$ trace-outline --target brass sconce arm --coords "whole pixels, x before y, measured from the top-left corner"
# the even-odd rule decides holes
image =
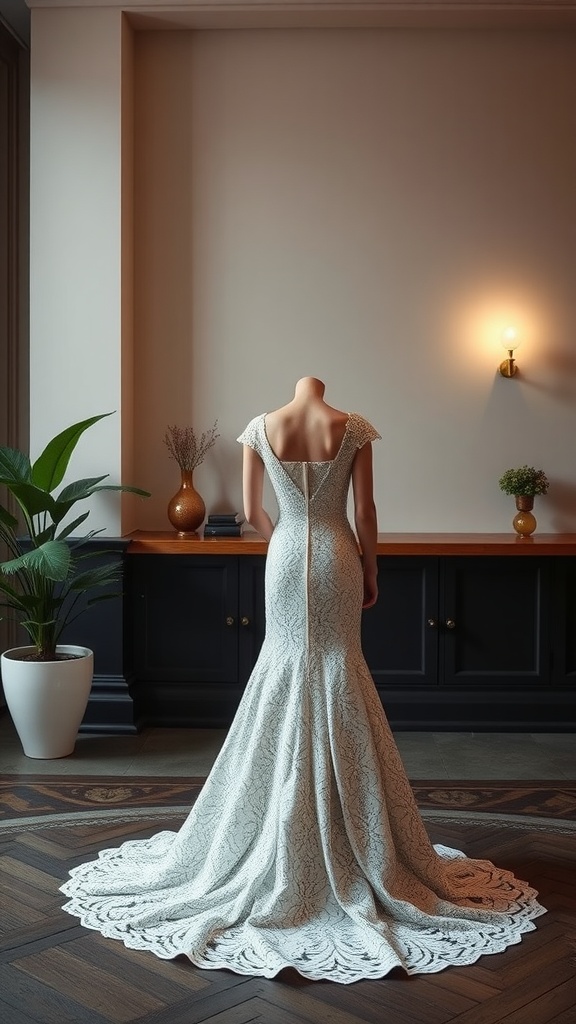
[[[514,357],[514,351],[520,343],[518,337],[516,328],[511,326],[504,329],[501,339],[503,345],[508,353],[507,358],[502,361],[499,366],[499,373],[506,378],[512,378],[517,372],[517,367]]]
[[[509,378],[514,376],[517,371],[517,366],[514,359],[514,353],[513,349],[508,349],[508,357],[501,362],[499,367],[499,371],[502,376]]]

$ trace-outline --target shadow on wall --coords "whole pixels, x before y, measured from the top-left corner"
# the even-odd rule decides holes
[[[217,484],[213,498],[207,511],[213,513],[242,513],[242,508],[234,507],[234,501],[232,495],[236,493],[238,488],[238,483],[242,475],[242,465],[238,458],[238,452],[242,450],[235,441],[229,442],[226,438],[218,449],[213,449],[211,470]],[[236,473],[231,471],[231,467],[235,467]]]
[[[562,350],[545,352],[542,357],[541,367],[544,371],[544,379],[535,380],[522,375],[523,384],[543,393],[558,401],[568,404],[573,407],[576,400],[576,355]]]
[[[576,401],[576,355],[564,350],[552,350],[543,354],[541,363],[544,379],[531,379],[522,375],[523,384],[557,401],[574,408]],[[561,533],[576,533],[576,484],[570,481],[550,477],[550,488],[545,500],[552,510],[552,522],[555,530]]]
[[[551,479],[549,492],[545,500],[551,506],[553,527],[560,533],[576,533],[576,484],[560,480]]]

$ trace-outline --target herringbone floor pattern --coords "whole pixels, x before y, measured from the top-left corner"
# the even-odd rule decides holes
[[[60,910],[62,898],[57,888],[69,867],[106,846],[115,846],[127,838],[142,838],[162,828],[178,828],[182,819],[161,821],[42,827],[4,838],[0,846],[0,896],[2,903],[0,954],[0,1020],[5,1024],[225,1024],[318,1024],[446,1024],[576,1024],[576,846],[573,835],[518,829],[507,824],[471,825],[435,822],[429,829],[433,840],[463,849],[471,856],[489,858],[513,869],[519,877],[528,878],[540,891],[542,901],[549,910],[523,942],[500,955],[485,957],[469,968],[452,968],[435,975],[407,978],[400,972],[379,980],[344,986],[326,982],[309,982],[290,970],[273,980],[243,978],[226,971],[199,971],[183,960],[162,961],[149,954],[126,950],[121,944],[85,930]]]

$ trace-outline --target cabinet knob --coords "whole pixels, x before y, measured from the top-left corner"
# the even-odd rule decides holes
[[[240,621],[242,626],[246,627],[251,624],[250,623],[250,619],[246,616],[242,616]]]
[[[226,619],[226,625],[229,627],[233,626],[235,621],[233,617],[229,615]]]
[[[431,617],[427,619],[427,624],[429,628],[437,628],[438,624],[437,620],[436,619]]]
[[[445,624],[447,628],[451,630],[455,629],[456,625],[456,624],[454,620],[449,618],[450,619],[447,619]]]

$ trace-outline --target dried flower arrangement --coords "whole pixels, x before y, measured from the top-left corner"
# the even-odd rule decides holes
[[[211,429],[204,431],[198,440],[193,428],[189,427],[168,426],[164,440],[171,456],[183,471],[192,471],[203,462],[207,453],[220,435],[217,431],[218,420],[217,419]]]
[[[525,465],[516,469],[508,469],[499,480],[499,486],[505,494],[517,496],[527,496],[544,495],[548,492],[549,482],[543,470]]]

